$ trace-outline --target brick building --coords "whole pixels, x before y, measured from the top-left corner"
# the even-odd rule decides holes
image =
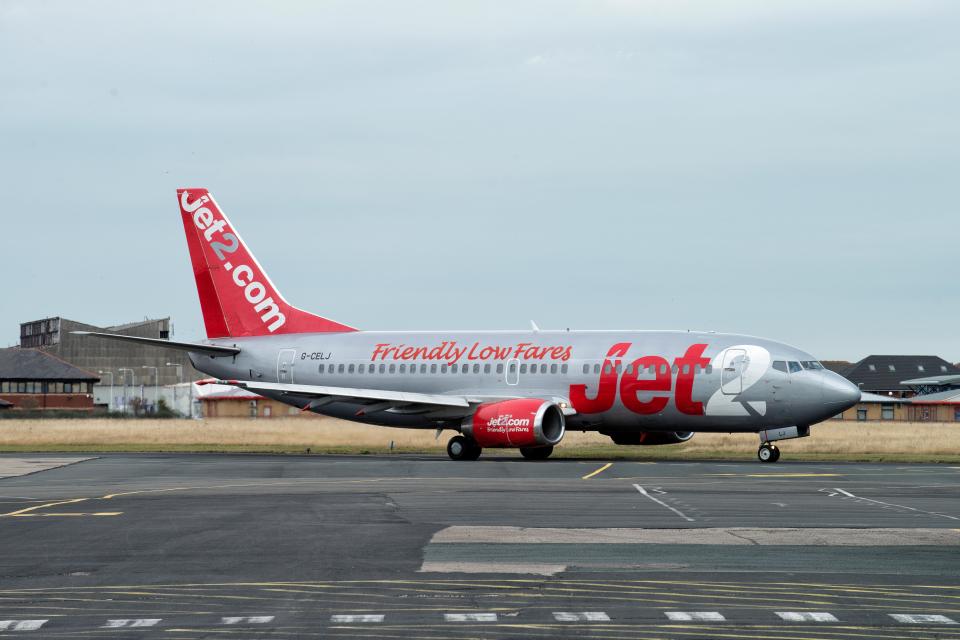
[[[94,385],[99,379],[96,375],[76,367],[49,354],[35,349],[14,348],[0,349],[0,400],[11,404],[11,409],[36,410],[73,410],[92,411],[94,407],[92,391]]]

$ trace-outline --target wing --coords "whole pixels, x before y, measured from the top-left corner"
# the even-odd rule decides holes
[[[207,380],[196,384],[208,384],[213,383],[235,386],[268,396],[290,396],[304,401],[303,411],[313,410],[337,402],[357,405],[356,416],[363,416],[385,411],[408,414],[422,414],[425,419],[456,419],[471,415],[479,404],[523,397],[515,395],[448,395],[372,389],[230,380]],[[569,399],[554,397],[554,401],[561,405],[566,416],[576,413],[569,405]]]
[[[409,413],[425,413],[430,418],[456,418],[471,414],[475,405],[485,401],[458,395],[445,395],[383,390],[296,384],[273,383],[231,380],[209,380],[197,384],[212,383],[230,385],[271,396],[289,396],[308,400],[302,410],[313,410],[335,402],[343,402],[358,405],[357,415],[361,416],[386,411]]]

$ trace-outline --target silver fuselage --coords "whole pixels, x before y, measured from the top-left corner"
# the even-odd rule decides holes
[[[232,358],[190,354],[196,368],[217,378],[466,396],[474,403],[521,397],[552,399],[568,407],[567,427],[574,430],[631,431],[755,432],[773,427],[816,424],[841,412],[859,400],[859,390],[844,378],[818,366],[799,367],[795,364],[817,362],[810,354],[778,342],[742,335],[678,331],[652,331],[362,332],[298,334],[210,340],[212,344],[239,346],[242,352]],[[316,412],[365,423],[413,428],[437,428],[438,421],[398,409],[358,417],[356,403],[332,402]],[[265,394],[296,407],[304,407],[310,400],[280,393]]]

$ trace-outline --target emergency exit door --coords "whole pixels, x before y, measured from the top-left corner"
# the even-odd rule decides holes
[[[296,354],[296,350],[292,349],[285,349],[279,351],[277,369],[277,383],[293,384],[293,374],[294,358]]]

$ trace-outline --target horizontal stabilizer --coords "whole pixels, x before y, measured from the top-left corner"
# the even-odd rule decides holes
[[[162,339],[151,338],[105,333],[82,331],[72,331],[73,335],[79,335],[124,341],[202,354],[225,357],[238,355],[242,349],[232,346],[223,346],[219,345],[178,342]]]

